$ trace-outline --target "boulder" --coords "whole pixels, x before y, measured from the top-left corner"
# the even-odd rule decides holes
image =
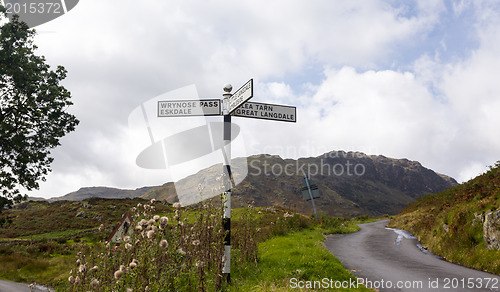
[[[493,212],[489,212],[485,214],[484,218],[483,229],[483,236],[486,248],[489,249],[500,249],[500,210]]]

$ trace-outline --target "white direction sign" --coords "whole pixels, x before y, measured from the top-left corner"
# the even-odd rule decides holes
[[[204,100],[181,100],[159,101],[158,104],[158,117],[168,117],[191,116],[206,116],[221,115],[221,103],[219,99],[206,99]]]
[[[253,79],[251,79],[239,89],[229,98],[228,103],[228,108],[229,114],[230,114],[241,105],[251,98],[253,95]]]
[[[253,102],[246,102],[243,104],[233,112],[234,116],[246,117],[273,120],[291,122],[296,122],[296,107],[290,106],[278,105]]]

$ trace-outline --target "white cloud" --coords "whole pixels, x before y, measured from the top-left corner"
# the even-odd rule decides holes
[[[443,104],[434,99],[424,83],[416,79],[414,74],[408,72],[382,71],[373,71],[357,72],[353,67],[344,67],[339,70],[330,69],[325,72],[326,78],[309,96],[295,97],[302,100],[298,109],[298,128],[293,130],[295,139],[300,134],[300,139],[290,143],[299,148],[305,145],[310,152],[306,155],[318,155],[335,147],[346,150],[366,150],[371,154],[382,154],[396,157],[425,158],[429,161],[442,153],[454,136],[453,125]],[[277,145],[284,137],[280,135],[272,139]],[[312,148],[305,141],[317,146]],[[271,143],[268,138],[265,143]],[[274,124],[270,128],[274,131]]]
[[[75,105],[69,109],[82,121],[76,131],[64,138],[62,146],[54,151],[54,171],[36,194],[46,196],[61,195],[86,185],[107,185],[129,187],[163,183],[168,180],[169,173],[146,174],[134,165],[134,155],[127,146],[141,144],[127,136],[127,117],[135,107],[159,94],[196,83],[200,98],[220,98],[223,84],[230,81],[235,88],[254,77],[255,91],[253,101],[297,105],[297,124],[238,118],[251,154],[265,152],[291,156],[317,155],[334,149],[359,150],[368,153],[421,160],[424,165],[459,178],[473,163],[492,164],[499,155],[498,119],[495,113],[499,105],[496,96],[500,89],[497,85],[499,51],[498,6],[491,1],[452,2],[450,11],[446,11],[446,1],[393,2],[389,1],[224,1],[93,1],[82,1],[66,15],[39,27],[36,43],[50,64],[63,64],[69,72],[65,85],[72,93]],[[435,48],[429,41],[429,35],[442,32],[443,16],[451,13],[460,19],[471,6],[474,10],[475,31],[481,45],[469,55],[456,57],[446,64],[440,56],[451,49],[450,44],[439,39]],[[319,76],[306,76],[298,82],[293,78],[309,71],[324,72]]]

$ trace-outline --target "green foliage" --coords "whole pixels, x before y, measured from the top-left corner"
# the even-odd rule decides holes
[[[74,116],[66,112],[67,107],[71,105],[70,94],[60,83],[66,76],[66,70],[61,65],[54,71],[47,65],[43,56],[37,56],[34,52],[37,48],[33,43],[35,32],[24,23],[19,21],[17,15],[0,27],[0,189],[2,196],[13,197],[20,193],[19,188],[21,186],[28,190],[39,188],[38,180],[44,180],[50,169],[50,165],[53,160],[50,156],[50,150],[59,145],[59,139],[69,132],[73,131],[79,122]],[[0,12],[0,21],[4,22],[6,16],[2,8]]]
[[[28,244],[12,244],[10,245],[0,244],[0,260],[2,264],[0,266],[0,278],[18,282],[23,282],[27,283],[34,282],[49,284],[53,285],[62,280],[62,276],[65,275],[66,270],[73,261],[71,256],[76,248],[68,245],[62,245],[55,242],[47,241],[41,241]]]
[[[360,230],[360,228],[354,223],[359,222],[355,219],[350,219],[346,218],[334,217],[321,216],[320,220],[320,224],[317,228],[324,234],[339,234],[352,233]]]

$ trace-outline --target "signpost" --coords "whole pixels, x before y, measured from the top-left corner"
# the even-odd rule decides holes
[[[221,103],[219,99],[207,99],[205,100],[182,100],[160,101],[158,103],[158,117],[170,117],[193,116],[206,116],[221,115],[221,110],[220,103]]]
[[[230,114],[240,106],[248,100],[253,97],[253,79],[251,79],[246,83],[239,89],[227,99],[228,105],[228,114]]]
[[[304,173],[304,177],[302,185],[302,193],[303,197],[307,200],[311,200],[317,220],[319,220],[317,210],[315,205],[314,198],[318,198],[320,197],[319,190],[316,184]]]
[[[233,116],[272,120],[291,122],[296,122],[296,107],[289,106],[250,102],[247,101],[253,97],[253,79],[251,79],[231,95],[232,87],[229,83],[224,86],[223,100],[216,99],[194,100],[180,100],[158,101],[158,117],[208,116],[224,115],[223,132],[223,143],[222,152],[224,159],[225,187],[224,198],[224,207],[223,230],[225,235],[224,240],[223,274],[230,283],[230,256],[231,246],[230,242],[231,194],[231,189],[234,184],[231,172],[231,117]]]
[[[292,106],[279,105],[262,103],[252,102],[245,102],[238,108],[233,112],[233,116],[245,117],[261,119],[273,120],[289,122],[296,122],[296,108]]]

